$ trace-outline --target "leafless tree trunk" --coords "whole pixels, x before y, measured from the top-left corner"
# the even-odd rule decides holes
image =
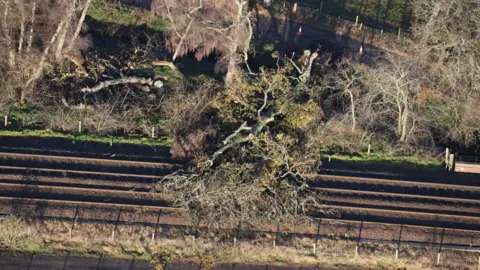
[[[85,19],[87,12],[92,0],[87,0],[87,2],[86,2],[80,18],[79,20],[74,34],[67,49],[67,52],[69,52],[72,50],[79,35]]]
[[[351,131],[354,132],[356,128],[356,124],[355,105],[354,95],[353,95],[352,91],[348,90],[344,90],[349,94],[350,99],[351,113],[352,122],[352,126]]]
[[[15,0],[17,6],[20,11],[21,16],[20,27],[20,34],[18,48],[18,54],[21,55],[22,53],[23,46],[24,42],[25,30],[25,14],[24,5],[23,1]]]
[[[69,31],[70,23],[75,12],[76,0],[73,0],[70,5],[70,6],[67,10],[64,18],[63,21],[65,21],[62,28],[60,36],[57,41],[55,55],[55,60],[60,61],[63,57],[63,50],[66,38],[67,32]]]
[[[33,40],[34,28],[35,20],[35,16],[36,4],[35,0],[34,0],[32,4],[31,14],[31,18],[30,22],[31,26],[30,27],[30,31],[28,39],[27,48],[27,53],[29,53],[30,52]]]
[[[7,51],[9,52],[9,57],[8,62],[10,67],[13,67],[15,64],[15,51],[12,46],[12,39],[9,32],[10,30],[8,24],[8,19],[10,8],[10,0],[4,0],[5,9],[4,12],[3,24],[4,30],[4,34],[6,42]]]
[[[20,97],[19,101],[21,105],[25,103],[25,97],[26,91],[31,85],[34,82],[42,75],[42,73],[46,59],[50,50],[50,48],[55,42],[63,26],[66,22],[65,21],[61,21],[58,25],[56,30],[54,34],[50,40],[47,46],[44,50],[41,57],[40,61],[32,76],[30,78],[25,85],[25,87],[21,89]]]
[[[237,51],[240,45],[240,41],[238,35],[234,34],[229,37],[230,43],[228,54],[228,58],[227,73],[225,79],[225,84],[230,85],[233,81],[233,79],[238,72],[239,55],[238,55]],[[247,13],[248,1],[244,0],[236,0],[237,10],[236,18],[234,22],[234,33],[237,32],[237,33],[244,27],[247,22],[249,14],[251,13]],[[250,41],[248,41],[248,45],[245,41],[245,43],[248,47],[244,48],[244,56],[246,51],[248,52]]]

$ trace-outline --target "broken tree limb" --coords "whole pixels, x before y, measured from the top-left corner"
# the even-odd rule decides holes
[[[132,84],[147,85],[153,87],[160,88],[163,86],[163,82],[160,80],[155,81],[149,78],[133,77],[125,77],[119,79],[111,80],[100,83],[93,87],[86,87],[80,90],[81,92],[88,93],[94,93],[99,91],[107,87],[116,85],[125,84]]]

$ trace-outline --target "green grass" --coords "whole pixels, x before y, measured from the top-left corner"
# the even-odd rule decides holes
[[[332,154],[324,153],[323,156],[327,157],[331,157],[332,160],[338,160],[347,162],[367,164],[375,164],[379,165],[381,164],[398,167],[413,168],[418,168],[434,170],[441,170],[443,165],[442,160],[438,158],[431,157],[425,156],[398,156],[376,153],[366,154],[368,153],[337,154]]]
[[[146,26],[152,30],[161,32],[164,31],[167,25],[165,20],[158,16],[152,15],[149,11],[139,8],[106,2],[105,0],[95,0],[92,4],[87,13],[90,18],[101,23],[113,24],[128,27],[137,27]]]
[[[170,146],[172,142],[168,139],[163,137],[154,139],[150,138],[137,136],[126,137],[103,136],[91,134],[76,134],[78,135],[64,133],[48,130],[28,130],[16,131],[0,130],[0,136],[23,137],[55,138],[72,140],[72,144],[78,141],[82,141],[102,143],[111,144],[109,143],[118,144],[130,144],[137,145],[160,146]]]

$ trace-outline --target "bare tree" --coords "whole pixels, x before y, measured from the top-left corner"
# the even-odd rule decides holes
[[[169,49],[173,54],[173,59],[191,52],[195,53],[196,58],[199,60],[214,53],[218,54],[218,62],[216,67],[217,71],[227,71],[225,79],[227,84],[231,83],[235,74],[238,72],[237,67],[241,60],[239,52],[243,52],[244,59],[248,58],[247,54],[253,30],[251,22],[249,9],[247,0],[220,0],[216,1],[194,0],[183,0],[179,1],[167,0],[155,0],[152,4],[152,10],[156,13],[162,15],[170,21],[170,28],[167,33],[167,39],[169,43]]]

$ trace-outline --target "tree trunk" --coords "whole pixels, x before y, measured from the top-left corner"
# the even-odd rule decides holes
[[[31,49],[32,41],[33,43],[33,38],[34,28],[35,18],[36,2],[34,1],[33,0],[31,13],[31,17],[30,24],[31,22],[30,32],[27,45],[27,53],[29,53]]]
[[[75,32],[69,45],[67,49],[67,52],[70,52],[72,49],[79,35],[83,24],[86,16],[87,12],[92,0],[87,0],[87,1],[83,10],[80,18],[76,28]]]
[[[354,98],[353,94],[350,90],[346,90],[350,97],[351,105],[351,109],[352,125],[351,132],[353,133],[355,130],[356,126],[356,122],[355,107]]]
[[[237,63],[238,65],[237,56],[238,40],[235,38],[231,43],[229,51],[229,57],[227,69],[227,73],[225,79],[225,83],[227,86],[232,84],[234,78],[236,73],[237,73]]]
[[[58,62],[59,61],[63,58],[63,50],[66,38],[67,32],[68,32],[71,20],[75,11],[76,0],[73,0],[70,7],[67,11],[67,13],[64,20],[65,22],[62,29],[61,34],[57,41],[55,54],[55,58]]]
[[[406,108],[405,106],[402,117],[402,122],[401,124],[402,126],[400,138],[399,140],[402,142],[405,142],[406,140],[407,133],[407,129],[409,113],[407,106]]]
[[[235,23],[234,32],[230,41],[229,53],[228,58],[227,73],[225,79],[225,83],[227,86],[231,84],[234,78],[238,71],[238,67],[237,66],[239,61],[238,60],[237,50],[239,46],[239,40],[237,34],[241,26],[245,23],[244,18],[246,14],[247,1],[243,0],[237,0],[237,15],[235,19]]]
[[[18,48],[18,54],[21,55],[22,53],[24,40],[25,32],[25,16],[24,5],[23,1],[16,0],[16,4],[21,13],[20,32]]]
[[[12,47],[12,39],[9,33],[8,21],[8,17],[10,9],[10,0],[4,1],[5,5],[4,16],[3,20],[4,34],[6,42],[7,51],[9,52],[8,63],[9,63],[9,67],[13,67],[15,64],[15,52],[13,48]]]
[[[50,40],[47,46],[44,50],[42,54],[42,56],[38,65],[36,69],[31,77],[27,82],[25,85],[25,87],[21,89],[19,101],[21,105],[25,103],[25,99],[26,91],[30,86],[30,85],[38,79],[39,79],[42,74],[43,68],[44,68],[44,64],[48,55],[50,48],[55,42],[62,28],[65,23],[65,21],[61,21],[57,27],[56,31]]]

